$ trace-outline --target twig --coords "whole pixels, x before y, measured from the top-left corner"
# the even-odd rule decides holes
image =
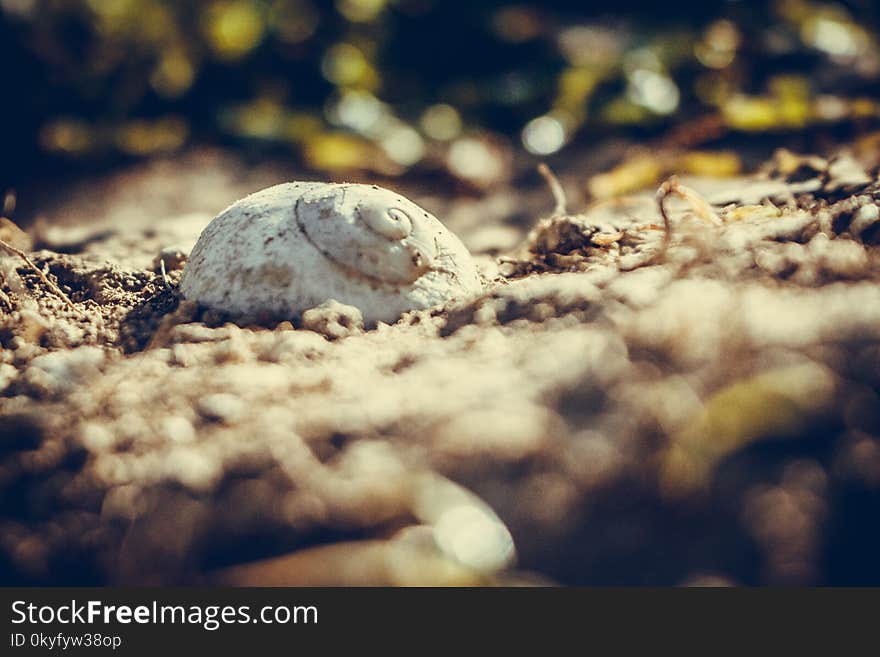
[[[555,203],[554,212],[554,216],[563,216],[567,214],[567,201],[566,196],[561,184],[558,179],[549,167],[544,162],[538,164],[537,170],[545,180],[549,187]]]
[[[23,251],[13,246],[0,238],[0,246],[23,260],[28,267],[33,270],[42,282],[55,294],[64,301],[67,306],[76,311],[80,312],[67,296],[60,288],[47,278],[45,274],[35,265]]]
[[[665,206],[666,199],[672,194],[674,189],[678,186],[677,179],[673,176],[662,183],[658,189],[656,195],[656,199],[658,207],[664,226],[664,233],[660,249],[655,256],[665,256],[671,242],[672,234],[672,225]]]
[[[665,207],[665,201],[671,195],[678,184],[677,179],[673,176],[662,183],[658,189],[655,196],[659,212],[663,220],[664,228],[664,232],[660,248],[643,261],[639,262],[632,266],[621,270],[626,271],[632,271],[639,268],[652,265],[661,261],[665,256],[671,243],[672,233],[672,227],[671,222]]]
[[[712,209],[710,204],[696,191],[679,183],[677,177],[673,175],[662,183],[658,189],[655,196],[659,212],[663,220],[664,228],[664,235],[659,249],[645,260],[626,270],[627,271],[654,264],[664,259],[672,240],[672,224],[665,206],[667,198],[674,195],[689,202],[695,214],[702,220],[715,225],[722,225],[722,221]]]
[[[692,210],[697,217],[705,222],[718,226],[722,225],[723,223],[703,196],[691,188],[679,183],[674,176],[667,181],[670,185],[667,195],[673,194],[690,203]]]

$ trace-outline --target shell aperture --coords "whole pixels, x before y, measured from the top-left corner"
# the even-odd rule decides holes
[[[231,314],[297,318],[305,311],[331,299],[360,309],[368,326],[378,321],[395,322],[404,311],[431,307],[479,293],[483,289],[477,269],[463,244],[433,216],[400,194],[372,185],[305,182],[294,182],[267,188],[235,203],[215,217],[201,235],[184,270],[180,287],[183,297]]]

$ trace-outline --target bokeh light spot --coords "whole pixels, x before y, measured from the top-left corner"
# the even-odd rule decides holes
[[[415,129],[403,123],[399,123],[386,132],[381,141],[381,145],[386,154],[397,163],[404,166],[410,166],[421,160],[424,155],[425,147],[423,139]]]
[[[545,115],[531,120],[522,131],[522,140],[525,147],[530,153],[537,155],[548,155],[557,151],[564,145],[566,136],[565,129],[560,120],[550,115]]]
[[[345,90],[329,105],[327,113],[329,119],[332,123],[349,128],[359,133],[369,133],[380,121],[385,113],[385,109],[382,103],[371,93],[359,90]]]
[[[678,106],[680,97],[677,85],[667,76],[648,69],[637,69],[631,73],[627,94],[628,98],[635,103],[658,114],[671,114]]]
[[[44,125],[40,133],[40,142],[43,148],[47,150],[73,154],[85,151],[91,147],[93,140],[90,128],[85,122],[75,119],[61,118]]]
[[[370,66],[362,52],[353,45],[346,43],[337,43],[326,52],[322,61],[321,70],[326,79],[336,84],[343,86],[353,85],[363,80],[369,74]]]
[[[387,4],[387,0],[337,0],[336,3],[337,10],[348,20],[354,22],[369,22],[375,19],[383,10]]]
[[[446,141],[456,138],[462,131],[462,122],[459,112],[450,105],[441,103],[428,107],[422,115],[420,122],[421,128],[428,137],[441,141]]]
[[[209,45],[219,58],[231,60],[240,59],[256,47],[264,36],[265,24],[258,7],[253,3],[240,0],[214,3],[207,8],[203,18],[205,35]]]

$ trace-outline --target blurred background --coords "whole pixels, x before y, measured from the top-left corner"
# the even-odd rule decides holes
[[[879,119],[880,52],[877,34],[880,5],[866,0],[831,3],[795,0],[755,3],[709,0],[699,3],[577,2],[573,0],[452,2],[431,0],[0,0],[0,58],[4,91],[0,183],[4,191],[49,186],[147,157],[173,155],[196,146],[220,146],[252,160],[273,157],[329,177],[439,176],[467,189],[482,190],[507,181],[539,159],[590,158],[609,139],[646,144],[660,136],[686,147],[735,148],[736,153],[693,154],[678,167],[720,175],[739,171],[745,145],[769,146],[797,136],[809,150],[838,134],[869,133]],[[628,173],[640,179],[656,177],[656,165],[638,161]],[[593,196],[613,195],[606,179],[587,191]]]

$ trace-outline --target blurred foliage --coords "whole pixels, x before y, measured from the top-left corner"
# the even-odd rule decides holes
[[[298,154],[311,167],[331,171],[364,169],[395,175],[413,168],[441,168],[480,187],[505,177],[513,154],[522,149],[540,158],[562,150],[575,138],[619,131],[645,135],[706,116],[716,116],[715,130],[750,132],[801,130],[817,123],[879,119],[880,50],[876,28],[880,9],[867,0],[836,4],[797,0],[754,3],[706,1],[697,9],[676,1],[642,7],[621,2],[582,3],[558,0],[527,4],[496,0],[472,3],[417,0],[0,0],[0,47],[7,114],[2,129],[4,152],[3,173],[13,177],[52,161],[88,162],[172,152],[192,142],[216,142],[265,147]],[[736,167],[728,160],[717,163],[725,171]]]

